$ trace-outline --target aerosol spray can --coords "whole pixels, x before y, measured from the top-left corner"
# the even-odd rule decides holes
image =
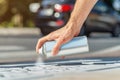
[[[53,48],[56,43],[56,41],[50,41],[45,43],[41,48],[40,50],[39,48],[39,51],[40,55],[41,55],[47,58],[59,56],[64,56],[69,55],[73,54],[71,55],[75,54],[79,54],[84,52],[88,52],[89,50],[87,38],[86,36],[79,36],[81,37],[76,37],[74,38],[69,42],[61,46],[60,50],[57,55],[54,56],[51,52]]]

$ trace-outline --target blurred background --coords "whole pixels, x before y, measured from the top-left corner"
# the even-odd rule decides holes
[[[26,1],[22,0],[17,0],[19,1],[13,0],[0,0],[0,10],[1,8],[0,15],[0,27],[7,27],[5,28],[14,27],[35,27],[33,22],[34,14],[31,9],[32,2],[33,3],[41,4],[39,3],[42,1],[38,0],[24,0]],[[40,6],[36,6],[35,4],[35,8],[38,7]],[[34,7],[33,5],[33,7],[32,10]]]
[[[0,61],[1,64],[11,62],[25,62],[36,61],[38,55],[35,54],[35,46],[37,42],[37,41],[40,37],[48,34],[53,31],[58,29],[64,26],[68,20],[70,16],[70,14],[74,7],[75,0],[0,0],[0,54],[1,52]],[[81,31],[79,35],[81,36],[84,35],[88,36],[89,43],[90,47],[90,53],[99,53],[99,56],[95,55],[93,56],[101,57],[101,56],[105,57],[107,53],[109,57],[119,57],[120,47],[120,0],[99,0],[98,2],[92,10],[84,24]],[[100,55],[103,54],[104,51],[105,55]],[[117,53],[114,56],[113,53]],[[80,57],[81,56],[77,57],[80,58]]]
[[[22,0],[18,1],[14,0],[0,0],[0,5],[1,9],[0,14],[0,27],[3,28],[8,28],[13,27],[11,28],[28,27],[26,28],[34,27],[38,27],[41,31],[43,35],[45,35],[55,30],[64,26],[68,20],[70,16],[70,14],[74,7],[75,0],[57,0],[59,1],[53,0],[50,1],[46,0],[25,0],[27,1]],[[88,18],[83,26],[84,26],[81,33],[82,35],[87,34],[85,35],[89,36],[91,32],[109,32],[111,33],[113,37],[118,37],[120,32],[119,33],[120,28],[115,26],[120,26],[120,4],[119,6],[120,0],[100,0],[95,6],[88,17]],[[91,27],[92,26],[94,27]]]

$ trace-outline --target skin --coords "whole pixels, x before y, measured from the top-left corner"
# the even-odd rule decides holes
[[[89,14],[91,10],[97,1],[98,0],[76,0],[76,2],[74,8],[72,12],[69,20],[65,26],[60,29],[56,30],[57,31],[52,32],[46,36],[43,37],[38,40],[36,47],[36,52],[38,53],[39,50],[45,42],[53,40],[57,41],[56,42],[56,43],[52,51],[52,54],[55,55],[59,52],[60,47],[64,44],[68,42],[73,38],[79,34],[82,26],[84,22]]]

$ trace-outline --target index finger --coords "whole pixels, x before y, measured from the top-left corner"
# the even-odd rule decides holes
[[[39,53],[39,50],[46,41],[48,41],[47,37],[46,36],[38,40],[36,47],[36,52]]]

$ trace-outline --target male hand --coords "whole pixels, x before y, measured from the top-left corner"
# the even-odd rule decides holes
[[[62,45],[66,43],[72,39],[73,37],[78,35],[79,34],[79,30],[81,29],[77,29],[74,27],[72,27],[76,25],[69,24],[65,26],[64,27],[53,32],[52,32],[46,36],[42,38],[39,39],[37,44],[36,47],[36,52],[39,53],[39,50],[45,42],[55,40],[56,42],[56,43],[52,51],[52,54],[55,55],[58,53],[61,46]]]

